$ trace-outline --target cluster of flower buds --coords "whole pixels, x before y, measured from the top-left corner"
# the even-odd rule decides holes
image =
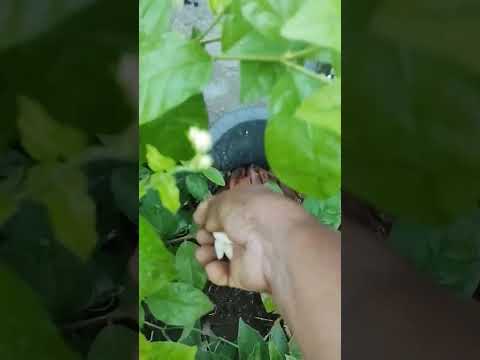
[[[211,136],[208,131],[200,129],[196,127],[191,127],[188,132],[188,137],[196,153],[195,157],[191,160],[190,165],[192,169],[197,170],[203,170],[207,169],[213,165],[213,161],[212,157],[208,153],[212,147],[212,141]]]

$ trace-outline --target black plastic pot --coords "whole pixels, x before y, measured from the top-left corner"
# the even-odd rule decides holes
[[[212,151],[212,155],[214,160],[214,166],[223,171],[230,171],[243,166],[254,164],[264,168],[268,168],[264,145],[264,137],[268,114],[268,110],[264,107],[246,107],[226,114],[214,123],[210,130],[214,144]]]

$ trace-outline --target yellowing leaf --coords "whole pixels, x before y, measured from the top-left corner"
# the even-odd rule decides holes
[[[27,189],[34,199],[46,206],[53,231],[56,239],[61,242],[64,246],[84,260],[88,259],[96,245],[97,240],[96,223],[96,211],[95,204],[88,194],[88,188],[87,177],[80,170],[63,168],[55,164],[46,164],[33,167],[28,174]]]
[[[42,105],[25,97],[19,97],[19,115],[17,122],[21,138],[21,143],[30,155],[37,160],[44,161],[55,161],[62,157],[67,159],[85,149],[88,144],[87,136],[79,130],[57,122],[51,118]]]
[[[165,173],[157,173],[152,175],[151,180],[151,185],[158,193],[163,206],[171,212],[176,213],[180,207],[180,195],[179,190],[176,184],[175,176]]]
[[[173,168],[176,164],[174,160],[161,154],[154,146],[146,144],[147,151],[146,156],[148,165],[152,170],[156,172],[167,171]]]

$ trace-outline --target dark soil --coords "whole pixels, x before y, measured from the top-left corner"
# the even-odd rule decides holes
[[[232,341],[237,338],[238,323],[240,318],[245,322],[265,336],[271,328],[278,315],[271,313],[267,313],[263,305],[260,294],[243,290],[224,287],[219,287],[209,283],[206,292],[210,299],[215,304],[215,308],[213,312],[205,316],[202,320],[203,325],[210,328],[214,333]]]

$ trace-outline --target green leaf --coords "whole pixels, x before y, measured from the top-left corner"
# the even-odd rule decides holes
[[[188,346],[180,343],[170,342],[150,342],[146,340],[144,336],[140,333],[139,344],[139,360],[195,360],[195,356],[197,351],[197,347]]]
[[[198,41],[185,40],[175,33],[167,33],[154,45],[140,50],[140,125],[157,119],[165,113],[183,102],[193,95],[200,92],[210,79],[212,71],[212,59]]]
[[[270,103],[270,111],[273,115],[267,125],[265,141],[265,145],[268,161],[275,175],[285,184],[299,192],[322,199],[328,198],[338,192],[340,188],[341,168],[341,161],[340,134],[318,126],[313,122],[308,122],[295,117],[296,110],[305,98],[309,96],[323,84],[319,81],[311,79],[302,74],[294,73],[286,73],[272,91],[272,97]],[[302,164],[300,169],[298,164]]]
[[[303,207],[321,223],[337,231],[341,223],[341,201],[340,194],[337,194],[325,200],[320,200],[310,197],[305,198],[303,203]]]
[[[341,130],[341,79],[336,79],[330,84],[325,85],[321,87],[313,94],[304,101],[298,109],[296,113],[297,117],[308,122],[311,122],[324,129],[340,134]]]
[[[207,275],[204,269],[195,258],[195,251],[197,246],[190,242],[186,241],[181,244],[177,251],[176,256],[176,263],[175,263],[178,276],[178,279],[183,282],[192,285],[201,290],[203,289],[206,283],[207,279]]]
[[[41,360],[54,359],[76,360],[81,358],[69,349],[58,330],[50,318],[48,311],[41,304],[42,300],[9,268],[0,262],[0,282],[5,296],[0,296],[0,315],[2,319],[2,330],[0,334],[2,338],[2,359],[28,359],[33,358]],[[25,324],[30,324],[26,328]]]
[[[85,134],[74,128],[59,123],[53,120],[42,106],[38,103],[24,97],[19,97],[19,115],[17,121],[20,132],[21,142],[23,146],[34,159],[42,161],[54,161],[60,158],[68,158],[79,153],[88,146],[88,140]]]
[[[160,36],[169,29],[170,25],[172,10],[172,0],[164,0],[160,1],[156,0],[140,0],[139,7],[139,37],[141,46],[146,46],[148,42],[152,43],[153,42],[159,40]]]
[[[157,191],[151,189],[147,191],[140,204],[140,214],[146,218],[154,227],[162,239],[169,240],[179,233],[186,231],[188,227],[188,224],[182,215],[181,211],[176,214],[173,214],[162,205]]]
[[[174,279],[176,275],[173,255],[169,252],[151,224],[142,216],[140,216],[139,223],[139,264],[140,298],[142,299],[154,293],[166,283]]]
[[[63,0],[62,1],[52,0],[40,2],[33,0],[4,0],[2,3],[2,18],[10,20],[0,22],[0,50],[4,50],[20,43],[25,42],[38,36],[44,33],[56,25],[64,21],[69,17],[95,2],[94,0],[67,1]],[[43,10],[48,9],[48,11]]]
[[[186,101],[156,120],[140,125],[140,162],[145,162],[146,144],[150,144],[158,149],[163,154],[178,160],[188,160],[195,154],[187,137],[188,129],[193,126],[200,128],[204,128],[208,127],[208,115],[205,103],[202,95],[195,95]]]
[[[230,5],[232,1],[233,0],[208,0],[209,6],[212,12],[213,13],[217,15],[225,11]]]
[[[88,192],[88,180],[85,174],[78,170],[71,168],[66,168],[53,164],[46,164],[33,167],[29,172],[26,185],[29,192],[35,200],[41,203],[48,209],[49,219],[56,239],[60,242],[70,251],[85,261],[89,258],[96,245],[97,240],[96,223],[96,207]]]
[[[267,37],[273,38],[278,37],[281,29],[285,22],[295,14],[303,0],[244,0],[242,3],[242,13],[244,17],[258,32]]]
[[[225,186],[225,180],[223,175],[220,171],[213,167],[211,167],[207,169],[202,171],[202,174],[213,183],[216,185],[221,186]]]
[[[273,342],[270,341],[268,344],[269,358],[271,360],[283,360],[285,357],[280,354]]]
[[[267,346],[262,337],[257,331],[252,328],[241,319],[239,321],[238,337],[237,341],[239,348],[239,360],[248,360],[250,355],[254,352],[256,346],[259,346],[260,356],[263,356],[268,359],[268,350]]]
[[[269,120],[266,131],[266,150],[269,163],[275,174],[283,183],[301,193],[314,196],[320,199],[328,198],[340,190],[341,168],[340,136],[303,121],[291,116],[280,115],[274,117]]]
[[[282,69],[282,67],[273,63],[242,61],[240,65],[240,95],[242,103],[250,103],[269,96],[271,90],[275,84]]]
[[[248,356],[248,360],[268,360],[269,358],[268,352],[265,356],[262,352],[261,346],[260,344],[256,344],[252,353]]]
[[[269,313],[278,311],[277,310],[277,308],[273,301],[272,297],[269,295],[265,293],[262,293],[261,296],[262,302],[266,311]]]
[[[186,177],[186,185],[189,192],[195,199],[199,201],[203,201],[209,194],[208,184],[204,177],[198,174],[191,174]]]
[[[127,360],[132,358],[133,354],[137,354],[138,342],[137,333],[124,326],[112,325],[105,328],[98,334],[93,343],[88,354],[87,360]]]
[[[341,51],[341,0],[306,0],[305,3],[294,17],[286,23],[282,30],[282,35],[289,39],[305,41],[323,47],[332,48],[339,52]]]
[[[141,303],[139,303],[139,312],[138,316],[139,322],[139,329],[142,329],[144,325],[145,319],[145,311]]]
[[[174,214],[177,212],[180,207],[180,195],[178,187],[177,187],[175,178],[173,175],[165,173],[156,173],[151,176],[151,184],[154,189],[157,190],[161,201],[164,207]]]
[[[183,283],[168,283],[146,299],[146,302],[153,315],[159,320],[164,322],[169,325],[178,326],[189,326],[195,323],[199,318],[213,310],[213,305],[204,293],[191,285]]]
[[[147,152],[146,157],[149,167],[155,172],[167,171],[175,167],[176,163],[174,160],[161,154],[154,146],[147,144],[146,147]]]
[[[288,341],[283,329],[281,325],[279,320],[277,320],[272,328],[269,333],[270,343],[273,344],[276,349],[281,355],[285,355],[288,351]]]
[[[114,170],[111,177],[111,186],[116,205],[133,223],[138,224],[138,213],[137,180],[137,171],[133,165],[129,167],[125,166]]]

